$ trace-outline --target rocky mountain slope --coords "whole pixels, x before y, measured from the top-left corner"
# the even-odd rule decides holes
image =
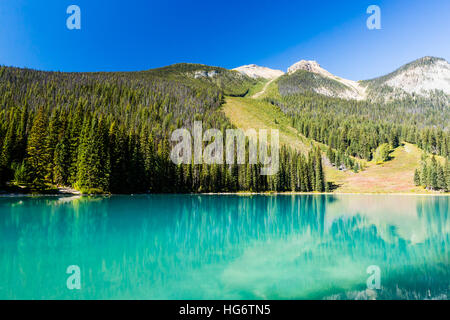
[[[322,95],[350,100],[371,100],[386,101],[402,99],[419,99],[441,104],[450,104],[450,64],[442,58],[428,57],[423,57],[401,67],[388,75],[365,81],[355,81],[342,78],[332,74],[323,68],[315,61],[302,60],[289,67],[286,74],[281,71],[253,65],[244,66],[234,69],[251,78],[263,78],[277,81],[280,94],[284,95],[311,92]]]
[[[362,86],[358,82],[338,77],[324,69],[315,61],[301,60],[288,68],[287,78],[292,77],[299,81],[299,90],[295,90],[292,86],[291,90],[300,92],[305,90],[310,90],[316,93],[323,95],[348,99],[362,100],[366,98],[366,89]],[[290,82],[289,80],[285,82]]]
[[[274,79],[284,75],[284,72],[280,70],[276,70],[265,67],[258,66],[254,64],[250,64],[252,65],[246,65],[233,69],[234,70],[239,72],[249,77],[257,79],[257,78],[270,79]]]
[[[445,60],[441,58],[431,57],[427,56],[416,60],[401,67],[390,74],[377,78],[365,81],[360,81],[363,85],[367,86],[371,97],[389,99],[402,98],[409,95],[414,95],[429,98],[437,95],[444,96],[450,96],[450,64]]]

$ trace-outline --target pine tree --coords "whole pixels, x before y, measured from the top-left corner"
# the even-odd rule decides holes
[[[30,170],[28,169],[25,161],[21,161],[23,162],[21,164],[17,164],[15,168],[14,169],[14,181],[19,184],[23,184],[28,182],[29,180],[29,172]]]
[[[430,168],[428,172],[429,177],[428,180],[428,185],[431,189],[436,190],[438,189],[437,176],[437,162],[434,156],[432,156]]]
[[[58,143],[59,137],[60,139],[61,124],[59,120],[59,116],[58,111],[54,111],[50,118],[48,130],[46,137],[46,152],[50,160],[48,164],[46,180],[52,183],[54,182],[54,166],[53,161],[54,157],[55,149]]]
[[[69,181],[70,154],[69,153],[69,141],[68,136],[64,135],[61,141],[58,142],[55,149],[53,162],[54,166],[53,167],[53,174],[54,182],[59,185],[68,185]]]
[[[79,101],[77,107],[73,112],[69,114],[69,129],[68,129],[70,133],[69,138],[69,153],[71,158],[69,168],[69,183],[73,185],[76,183],[77,178],[78,158],[79,146],[82,134],[83,122],[83,116],[84,112],[81,100]]]
[[[325,183],[323,167],[322,162],[322,158],[321,153],[319,147],[316,152],[315,167],[315,190],[319,192],[324,192],[325,190]]]
[[[25,158],[27,141],[27,135],[28,113],[28,107],[26,103],[25,104],[22,108],[20,118],[20,122],[17,129],[16,138],[16,144],[14,152],[15,155],[17,160],[20,161]]]
[[[311,151],[308,156],[308,169],[309,187],[309,191],[314,191],[316,187],[316,176],[315,171],[314,156],[313,151]]]
[[[331,164],[334,164],[335,163],[334,154],[334,153],[331,147],[329,147],[327,151],[327,157],[329,160]]]
[[[12,177],[12,173],[11,166],[13,158],[14,151],[14,147],[16,142],[15,127],[15,120],[14,113],[11,113],[9,117],[9,123],[7,132],[5,137],[3,143],[0,155],[0,185],[1,185],[8,181]]]
[[[27,164],[30,169],[30,176],[31,182],[34,187],[41,188],[45,186],[45,179],[49,166],[50,160],[46,144],[46,140],[48,125],[47,112],[44,108],[40,108],[33,122],[27,148]]]
[[[420,173],[418,169],[416,169],[414,173],[414,182],[416,186],[420,186],[421,184]]]
[[[421,185],[426,188],[428,185],[428,167],[426,161],[424,161],[422,165],[421,176]]]
[[[393,149],[397,148],[400,144],[398,134],[396,131],[397,130],[391,130],[391,145]]]
[[[92,187],[90,183],[90,178],[89,174],[91,141],[90,140],[90,119],[86,119],[84,122],[80,141],[78,148],[78,158],[76,162],[77,168],[76,187],[82,191],[86,191]]]
[[[290,164],[290,169],[289,167],[290,175],[290,191],[294,192],[295,190],[296,192],[296,187],[297,177],[296,175],[297,171],[294,165],[294,161],[291,161]]]
[[[437,189],[441,190],[445,190],[446,188],[445,174],[444,171],[443,167],[439,164],[438,163],[437,170]]]
[[[446,158],[445,168],[444,168],[446,184],[446,190],[447,192],[450,191],[450,161],[447,159]]]

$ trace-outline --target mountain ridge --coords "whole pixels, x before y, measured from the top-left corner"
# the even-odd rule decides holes
[[[337,76],[322,68],[319,63],[313,60],[300,60],[289,67],[286,73],[279,73],[278,77],[272,77],[268,79],[290,83],[280,90],[287,94],[301,93],[309,91],[322,95],[350,100],[371,100],[386,101],[418,96],[427,99],[438,99],[450,102],[450,65],[445,59],[431,56],[426,56],[410,62],[385,75],[367,80],[354,81]],[[255,69],[271,69],[254,65],[249,65],[232,69],[244,73],[249,67]]]
[[[232,69],[233,71],[237,71],[241,73],[252,78],[258,78],[269,79],[269,80],[277,78],[285,74],[283,71],[260,66],[253,64],[249,64],[251,65],[245,65]]]
[[[428,98],[438,94],[442,94],[450,96],[450,65],[445,59],[430,56],[426,56],[415,60],[402,66],[387,75],[360,82],[367,86],[372,97],[376,98],[380,98],[380,92],[386,92],[384,98],[401,98],[410,95],[416,95]]]

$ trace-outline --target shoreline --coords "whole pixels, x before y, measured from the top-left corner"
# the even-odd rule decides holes
[[[212,196],[216,195],[227,196],[231,196],[235,195],[240,196],[253,196],[258,195],[273,196],[306,195],[374,195],[374,196],[378,195],[407,196],[450,196],[450,193],[366,193],[356,193],[352,192],[346,193],[333,192],[329,193],[323,192],[248,192],[202,193],[145,193],[123,194],[111,194],[107,193],[103,194],[82,194],[78,192],[70,193],[71,192],[55,193],[43,194],[35,193],[37,194],[27,193],[10,193],[6,192],[4,193],[0,193],[0,198],[15,197],[71,197],[75,196],[84,197],[89,197],[124,196],[154,195],[183,195]]]

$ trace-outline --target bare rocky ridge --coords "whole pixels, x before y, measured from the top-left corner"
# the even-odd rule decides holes
[[[341,90],[332,89],[325,84],[321,84],[310,88],[312,91],[326,96],[357,100],[375,99],[388,100],[401,98],[414,95],[428,98],[438,93],[446,99],[450,100],[450,64],[444,59],[432,57],[423,57],[405,65],[390,74],[374,79],[362,81],[354,81],[336,76],[324,69],[315,61],[302,60],[294,64],[288,68],[287,75],[292,75],[298,71],[303,70],[315,74],[320,77],[335,81],[340,84]],[[284,75],[283,71],[270,69],[252,64],[233,69],[245,75],[254,78],[264,78],[272,81]]]
[[[252,78],[255,78],[274,79],[284,75],[284,72],[280,70],[276,70],[265,67],[258,66],[254,64],[250,64],[252,65],[246,65],[233,69],[234,70],[239,72]]]
[[[199,70],[194,73],[194,78],[198,79],[203,77],[212,78],[218,75],[218,72],[216,70],[208,71],[203,70]]]
[[[329,72],[321,67],[316,61],[301,60],[288,68],[288,74],[292,74],[299,70],[303,70],[317,74],[321,76],[338,82],[344,85],[347,89],[340,92],[336,94],[336,92],[332,91],[325,87],[321,87],[313,89],[316,93],[322,94],[328,96],[336,96],[340,98],[347,99],[363,100],[367,98],[366,88],[359,83],[355,81],[341,78],[334,75]]]
[[[400,96],[404,95],[405,93],[410,95],[414,94],[419,96],[428,97],[438,91],[442,91],[445,95],[450,95],[450,64],[444,59],[432,57],[425,57],[407,64],[393,72],[385,76],[371,80],[365,81],[376,90],[385,86],[393,88],[395,95]]]
[[[288,70],[288,74],[291,74],[299,70],[303,70],[319,74],[326,77],[335,77],[330,73],[324,69],[315,61],[302,60],[289,67]]]

